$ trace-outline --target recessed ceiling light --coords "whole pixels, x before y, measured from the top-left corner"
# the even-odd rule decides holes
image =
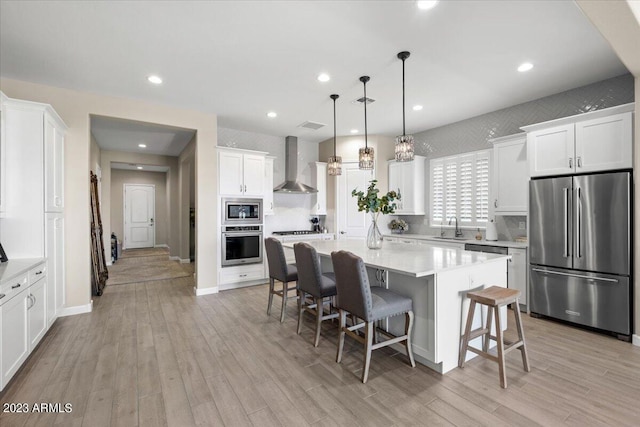
[[[137,147],[141,148],[145,148],[148,146],[145,144],[141,143],[137,145],[139,146]]]
[[[321,82],[326,82],[330,80],[330,76],[329,75],[325,73],[322,73],[318,75],[317,80]]]
[[[359,132],[358,129],[352,129],[351,128],[350,133],[355,134]]]
[[[147,77],[147,79],[150,83],[157,84],[157,85],[161,84],[163,80],[159,76],[155,75],[151,75]]]
[[[419,111],[423,109],[423,106],[421,105],[414,105],[413,108],[414,111]]]
[[[143,168],[143,166],[137,166],[138,171],[139,170],[142,170]]]
[[[530,70],[533,68],[533,64],[526,62],[527,63],[523,63],[516,69],[520,72],[525,72]]]
[[[277,113],[272,111],[267,113],[267,117],[272,118],[273,118],[277,117]]]
[[[423,1],[417,1],[417,5],[419,9],[424,10],[428,10],[433,8],[437,5],[438,1],[439,0],[427,0]]]

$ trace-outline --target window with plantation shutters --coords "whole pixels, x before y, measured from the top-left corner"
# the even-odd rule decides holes
[[[442,224],[447,225],[450,219],[457,217],[459,226],[472,227],[485,227],[488,220],[489,209],[490,159],[490,151],[487,150],[431,160],[430,164],[431,182],[430,200],[431,208],[431,223],[435,226]]]

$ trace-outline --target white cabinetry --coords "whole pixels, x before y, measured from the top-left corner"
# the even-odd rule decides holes
[[[526,135],[523,133],[516,135],[490,140],[494,143],[493,154],[494,167],[493,174],[493,195],[494,213],[501,215],[527,215],[528,183],[529,179],[526,144]]]
[[[632,164],[632,118],[633,104],[628,104],[534,125],[522,127],[527,133],[527,146],[531,177],[568,174],[631,168]]]
[[[47,326],[51,326],[56,317],[56,314],[63,308],[65,296],[64,283],[64,216],[60,213],[46,213],[45,238],[46,243],[45,252],[48,281],[50,290],[47,294]]]
[[[44,146],[45,154],[44,159],[45,197],[45,212],[63,212],[64,190],[63,185],[64,175],[63,171],[64,157],[64,132],[51,114],[45,113],[44,122]]]
[[[64,303],[64,249],[63,245],[64,199],[64,163],[64,135],[66,127],[55,111],[48,105],[6,98],[3,107],[5,131],[6,175],[7,180],[15,184],[6,188],[6,198],[5,213],[0,225],[3,247],[11,259],[47,257],[47,269],[52,272],[44,284],[44,298],[39,301],[36,310],[41,307],[48,307],[46,322],[47,327],[52,324]]]
[[[48,329],[47,316],[47,286],[48,280],[46,263],[39,259],[10,260],[0,267],[0,276],[2,280],[0,284],[0,391],[3,389],[44,336]]]
[[[397,162],[391,159],[388,163],[388,174],[389,190],[397,192],[401,199],[396,202],[396,214],[401,215],[425,215],[425,157],[419,156],[415,156],[414,160],[410,162]]]
[[[311,209],[311,215],[327,215],[327,163],[321,162],[315,162],[311,164],[312,168],[312,186],[318,190],[313,196],[316,202]]]
[[[265,168],[265,153],[261,152],[252,152],[244,150],[226,149],[219,149],[218,156],[219,182],[219,194],[222,196],[244,196],[263,197],[264,190]]]
[[[270,156],[266,156],[265,161],[265,179],[264,184],[263,207],[263,215],[274,215],[274,207],[273,202],[274,198],[273,193],[274,183],[273,185],[274,167],[274,157]]]
[[[30,353],[36,347],[46,332],[48,328],[46,311],[47,277],[44,276],[28,288],[28,304],[27,308],[28,312],[29,348]]]
[[[508,264],[508,287],[514,289],[522,291],[519,300],[519,304],[527,306],[528,302],[527,279],[527,250],[518,248],[508,248],[508,254],[512,257]]]
[[[29,344],[28,306],[30,302],[28,289],[24,289],[10,300],[0,306],[0,363],[1,367],[0,378],[0,389],[5,386],[17,371],[28,356],[30,351]]]

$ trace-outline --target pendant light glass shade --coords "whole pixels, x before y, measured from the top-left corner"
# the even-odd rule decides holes
[[[405,60],[410,56],[410,52],[406,51],[398,53],[397,57],[402,60],[402,81],[403,125],[403,135],[396,137],[395,148],[395,160],[399,162],[414,161],[414,140],[412,135],[406,135],[405,126],[405,67],[404,69]]]
[[[374,168],[374,150],[372,147],[368,147],[367,120],[367,104],[366,87],[366,83],[370,80],[370,76],[362,76],[359,80],[363,83],[364,91],[364,107],[365,129],[365,147],[359,149],[359,169],[366,170],[370,170]]]
[[[342,158],[336,155],[336,99],[340,97],[336,93],[329,96],[333,101],[334,123],[334,139],[333,143],[334,145],[334,149],[333,156],[328,157],[328,175],[333,176],[337,176],[342,174]]]

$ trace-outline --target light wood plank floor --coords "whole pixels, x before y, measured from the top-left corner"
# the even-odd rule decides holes
[[[280,325],[278,298],[271,316],[266,316],[267,289],[264,285],[195,298],[191,277],[108,287],[102,297],[95,298],[93,313],[58,319],[31,357],[0,397],[2,404],[23,402],[72,403],[71,413],[0,414],[1,427],[26,426],[272,426],[342,425],[357,426],[430,425],[594,425],[605,426],[640,425],[640,349],[612,338],[524,315],[524,325],[533,372],[523,373],[519,351],[508,355],[508,390],[500,389],[496,364],[480,357],[442,377],[423,366],[409,368],[405,356],[387,348],[374,352],[368,384],[359,381],[363,349],[347,338],[342,365],[335,363],[337,325],[325,322],[319,348],[312,347],[313,320],[306,316],[302,336],[296,335],[296,304],[289,305],[286,321]],[[513,312],[509,312],[509,335],[513,335]]]

